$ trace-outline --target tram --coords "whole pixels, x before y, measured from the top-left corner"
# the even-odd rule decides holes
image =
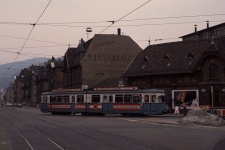
[[[92,90],[72,89],[67,89],[55,90],[48,92],[43,93],[41,97],[42,101],[41,102],[40,109],[43,113],[60,114],[68,114],[66,115],[80,113],[83,115],[100,114],[98,115],[113,114],[120,114],[124,115],[131,114],[150,115],[154,115],[163,114],[167,109],[165,99],[165,93],[163,90],[151,89],[139,89],[136,87],[120,87],[116,88],[96,88]]]

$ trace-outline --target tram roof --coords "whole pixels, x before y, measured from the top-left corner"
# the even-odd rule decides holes
[[[110,93],[108,94],[125,93],[165,93],[165,91],[164,90],[154,89],[139,89],[136,87],[131,87],[117,88],[113,87],[115,88],[96,88],[93,90],[87,90],[85,91],[81,89],[79,90],[74,89],[72,90],[73,89],[69,90],[68,89],[60,90],[54,90],[50,92],[47,92],[41,94],[43,95],[65,95],[82,94],[105,94]]]

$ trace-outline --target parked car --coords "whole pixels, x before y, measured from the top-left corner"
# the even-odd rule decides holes
[[[14,107],[22,107],[24,105],[21,103],[16,103],[15,102]]]
[[[12,103],[6,103],[7,108],[8,107],[12,107]]]

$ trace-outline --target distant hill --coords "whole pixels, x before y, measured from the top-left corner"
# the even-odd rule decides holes
[[[42,65],[48,60],[50,59],[48,58],[32,58],[34,59],[30,59],[22,61],[15,62],[11,68],[9,70],[9,68],[11,65],[11,63],[0,65],[0,88],[6,89],[5,88],[9,87],[9,83],[13,81],[14,77],[15,76],[19,74],[22,69],[27,68],[33,64],[34,65]],[[6,71],[8,70],[8,72]],[[7,75],[6,73],[7,72]]]

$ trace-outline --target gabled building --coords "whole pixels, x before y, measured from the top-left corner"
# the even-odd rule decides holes
[[[173,109],[176,104],[176,100],[178,96],[178,92],[185,91],[191,93],[189,100],[198,99],[200,105],[208,105],[212,106],[225,107],[225,37],[215,39],[201,40],[185,41],[161,44],[155,45],[151,45],[138,54],[127,69],[123,75],[128,81],[130,86],[137,86],[143,88],[154,88],[161,89],[165,90],[167,94],[167,98],[170,106]]]
[[[64,58],[64,88],[90,88],[94,86],[104,80],[110,78],[117,77],[121,76],[123,72],[127,66],[138,53],[142,51],[138,44],[133,41],[129,36],[120,35],[120,29],[117,35],[106,35],[102,34],[96,35],[91,39],[85,43],[82,39],[79,45],[77,48],[69,48],[65,54]]]
[[[205,29],[197,31],[197,25],[195,25],[195,29],[193,33],[188,34],[181,37],[183,41],[192,40],[210,39],[213,37],[215,38],[225,36],[225,23],[223,23],[210,27],[209,28],[209,23],[207,20],[207,25]]]

